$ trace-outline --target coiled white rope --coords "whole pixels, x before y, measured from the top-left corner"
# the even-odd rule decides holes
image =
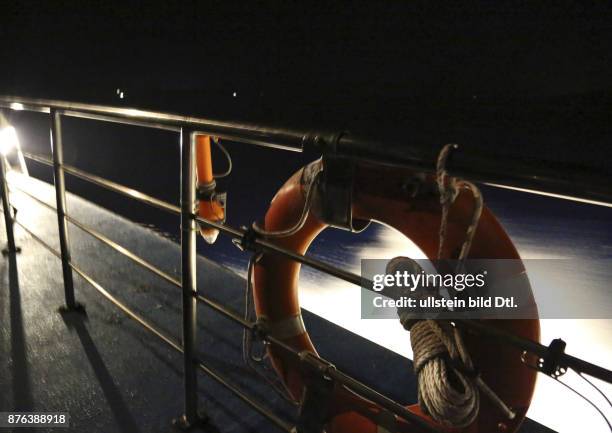
[[[466,427],[475,421],[479,413],[481,392],[485,395],[510,419],[514,418],[515,414],[484,382],[476,371],[462,337],[461,331],[448,322],[431,320],[415,320],[407,315],[400,318],[403,326],[410,331],[411,343],[414,355],[414,366],[418,379],[418,398],[421,409],[439,423],[449,427]],[[442,258],[449,210],[461,187],[469,189],[473,194],[475,203],[472,219],[459,255],[459,261],[463,262],[468,256],[483,208],[483,200],[479,189],[472,183],[448,177],[445,168],[446,161],[452,149],[456,149],[458,145],[450,144],[444,147],[438,156],[436,177],[442,210],[439,238],[438,259]]]
[[[476,385],[468,374],[459,370],[453,366],[452,361],[460,361],[471,365],[470,357],[462,358],[457,344],[453,337],[453,329],[448,322],[439,322],[431,320],[423,320],[415,323],[410,330],[410,337],[414,355],[414,366],[418,379],[418,395],[420,408],[435,420],[448,427],[464,427],[469,425],[477,418],[480,401],[480,396]]]

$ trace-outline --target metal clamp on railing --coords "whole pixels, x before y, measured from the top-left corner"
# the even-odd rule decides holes
[[[237,239],[233,239],[232,242],[236,247],[242,251],[247,251],[258,252],[260,248],[259,247],[257,241],[259,235],[256,230],[252,227],[241,226],[241,228],[244,232],[241,237]]]
[[[221,210],[220,215],[215,213],[215,222],[222,224],[226,222],[227,208],[227,192],[220,192],[216,191],[217,184],[215,180],[204,184],[198,184],[196,192],[196,197],[198,201],[210,203],[215,202],[220,206]]]
[[[533,356],[537,358],[530,361],[528,352],[524,352],[521,359],[527,366],[554,378],[557,378],[563,375],[567,372],[567,366],[564,362],[566,342],[561,339],[553,339],[542,357]]]
[[[353,218],[353,198],[355,167],[354,161],[347,158],[330,155],[324,155],[322,159],[322,169],[313,186],[314,190],[314,196],[312,202],[312,211],[319,219],[336,228],[358,233],[366,229],[371,223],[367,220],[358,220]]]

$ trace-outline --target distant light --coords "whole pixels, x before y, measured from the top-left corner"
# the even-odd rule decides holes
[[[237,92],[233,92],[232,96],[235,98],[237,97]]]
[[[121,92],[121,89],[119,88],[116,89],[116,93],[118,96]]]
[[[7,155],[13,149],[18,146],[18,137],[15,128],[12,126],[4,126],[0,131],[0,153],[3,155]]]
[[[124,97],[124,92],[120,92],[119,95],[120,99],[123,99]]]
[[[23,104],[14,102],[10,104],[10,108],[13,110],[19,111],[24,110],[24,106]]]

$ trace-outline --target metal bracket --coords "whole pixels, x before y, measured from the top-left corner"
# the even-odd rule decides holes
[[[252,226],[248,227],[242,225],[241,228],[244,232],[242,236],[238,239],[233,239],[232,242],[236,247],[242,251],[252,251],[257,253],[258,249],[256,241],[259,235]]]
[[[567,366],[560,362],[565,351],[566,343],[561,339],[554,339],[548,347],[546,355],[543,357],[537,358],[530,362],[528,359],[528,353],[524,352],[521,358],[522,362],[530,368],[534,369],[554,378],[557,378],[563,375],[567,372]]]
[[[198,184],[196,192],[196,197],[198,201],[215,201],[219,203],[223,210],[223,219],[218,221],[223,224],[226,222],[227,208],[227,192],[216,192],[216,183],[214,179],[212,182],[205,184]]]
[[[216,187],[216,181],[212,180],[211,182],[207,183],[198,184],[196,191],[196,198],[199,200],[210,200],[213,195],[214,195]]]
[[[12,250],[7,246],[7,247],[2,249],[1,251],[3,256],[7,256],[12,253],[21,253],[21,247],[17,246],[16,246],[14,251]]]
[[[202,410],[198,410],[198,412],[195,419],[191,421],[187,419],[186,415],[182,415],[172,420],[172,424],[175,431],[186,432],[196,430],[201,430],[206,423],[208,422],[209,418],[207,414]]]
[[[354,160],[346,158],[328,155],[324,155],[322,161],[323,167],[315,186],[312,209],[313,213],[321,220],[334,227],[354,232],[362,232],[371,222],[364,220],[354,220],[352,215],[353,193],[353,185],[355,166]]]

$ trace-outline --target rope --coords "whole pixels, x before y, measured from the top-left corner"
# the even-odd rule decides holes
[[[303,228],[309,214],[311,207],[316,183],[322,171],[321,165],[314,168],[314,173],[309,173],[303,172],[302,179],[308,181],[307,189],[304,206],[303,206],[301,214],[295,225],[285,230],[268,231],[260,227],[255,221],[252,226],[252,227],[255,232],[261,235],[272,238],[278,238],[291,236]],[[309,179],[305,179],[305,177],[310,177]]]
[[[478,416],[481,392],[489,399],[510,419],[514,418],[515,414],[486,384],[475,369],[460,330],[445,321],[423,320],[417,321],[409,320],[408,315],[400,318],[404,327],[409,330],[414,356],[414,366],[418,379],[418,397],[421,410],[445,426],[462,428],[472,424]],[[442,258],[449,211],[461,188],[470,190],[474,198],[474,208],[471,221],[466,231],[466,235],[459,254],[460,265],[468,257],[483,208],[483,198],[478,188],[473,183],[448,177],[445,166],[451,150],[458,148],[456,144],[448,144],[440,152],[436,166],[436,178],[442,211],[439,235],[438,260]]]
[[[213,178],[218,179],[223,178],[228,176],[232,173],[233,165],[232,159],[230,154],[227,150],[221,143],[219,137],[213,137],[213,141],[219,149],[224,155],[227,161],[227,168],[225,172],[217,174],[218,173],[213,173]]]
[[[448,360],[457,361],[460,357],[460,352],[452,337],[452,327],[446,322],[438,322],[431,320],[423,320],[415,323],[410,330],[411,343],[414,353],[414,366],[418,379],[418,399],[421,409],[432,418],[446,426],[453,427],[464,427],[469,425],[476,419],[479,410],[480,398],[478,390],[473,380],[465,373],[454,367]]]
[[[458,260],[461,262],[465,261],[469,253],[484,206],[482,194],[477,186],[470,182],[462,180],[457,183],[458,185],[471,191],[474,199],[474,208],[471,221],[466,231],[466,236],[460,252]]]
[[[243,329],[242,346],[242,354],[244,363],[256,374],[271,386],[272,389],[283,398],[293,404],[298,404],[291,395],[288,389],[278,377],[276,373],[265,363],[267,356],[266,352],[260,355],[253,354],[253,332],[249,329]],[[250,323],[253,319],[253,288],[252,281],[254,268],[261,255],[255,254],[250,259],[248,265],[246,286],[244,304],[244,320]],[[258,319],[257,323],[260,323]]]
[[[439,154],[436,166],[436,180],[442,208],[441,222],[439,232],[438,260],[442,258],[443,248],[447,227],[448,214],[450,206],[453,202],[458,194],[456,186],[455,178],[450,178],[448,182],[447,181],[448,176],[445,168],[446,162],[451,151],[458,148],[458,145],[454,144],[448,144],[443,147]]]

